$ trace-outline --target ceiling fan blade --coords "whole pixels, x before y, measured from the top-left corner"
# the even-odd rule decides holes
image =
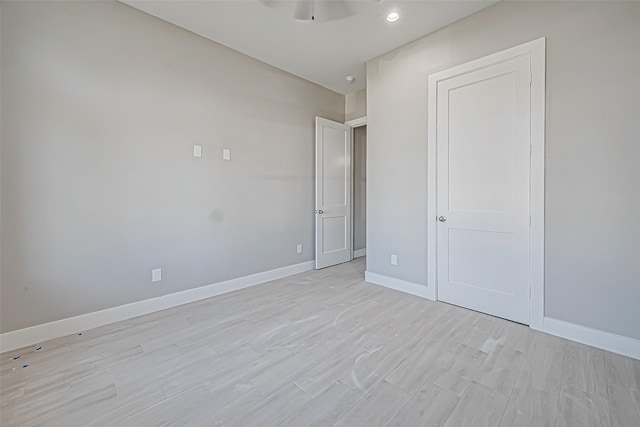
[[[341,0],[257,0],[262,4],[281,13],[292,14],[292,17],[296,20],[311,22],[325,22],[338,20],[347,18],[353,15],[350,5],[348,5],[349,1]],[[364,1],[379,1],[377,0],[361,0]],[[244,0],[235,0],[239,2]]]
[[[314,9],[314,0],[296,0],[294,5],[294,9],[293,16],[296,20],[309,21],[315,20]]]

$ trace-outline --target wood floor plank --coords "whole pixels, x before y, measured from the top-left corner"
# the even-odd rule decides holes
[[[131,359],[130,361],[121,363],[110,367],[109,370],[113,377],[118,391],[118,395],[124,398],[132,397],[150,388],[161,389],[162,382],[165,380],[165,376],[171,372],[166,369],[168,361],[171,361],[182,355],[174,344],[169,346]]]
[[[426,383],[411,399],[392,420],[389,425],[394,427],[415,426],[443,426],[457,404],[460,398],[454,394],[432,383]]]
[[[357,359],[369,354],[366,350],[356,347],[347,344],[340,353],[335,353],[330,357],[316,365],[307,372],[306,372],[293,382],[310,396],[315,397],[327,389],[334,383],[340,379],[345,373],[350,371],[355,365]]]
[[[119,394],[117,396],[117,401],[114,405],[107,408],[102,408],[98,411],[94,410],[90,419],[84,421],[84,426],[99,427],[107,425],[120,425],[126,418],[130,417],[144,409],[156,405],[167,398],[161,388],[148,387],[150,388],[139,388],[140,393],[135,394],[129,393],[126,397]]]
[[[3,404],[0,413],[0,423],[3,427],[8,426],[17,426],[56,425],[62,424],[71,404],[69,393],[47,393],[39,394],[35,397],[12,400],[10,405]]]
[[[341,377],[341,381],[348,385],[359,392],[366,393],[384,378],[408,357],[407,352],[402,348],[392,343],[360,355],[356,359],[352,368]]]
[[[308,404],[312,400],[299,388],[293,384],[289,384],[251,407],[246,408],[236,417],[237,425],[270,427],[278,425],[286,418],[293,413],[299,408]]]
[[[527,326],[513,322],[507,322],[497,338],[497,343],[506,347],[523,353],[527,353],[534,335],[534,330],[533,330]]]
[[[511,396],[502,420],[500,426],[505,427],[528,427],[532,426],[541,427],[556,427],[558,412],[558,392],[548,392],[532,388],[523,389],[516,387]]]
[[[423,301],[417,300],[400,310],[393,314],[393,319],[406,324],[412,325],[418,322],[426,315],[428,311],[434,308],[435,302],[430,302],[425,304]]]
[[[606,352],[604,356],[606,378],[608,383],[621,385],[627,388],[633,388],[633,382],[634,382],[625,357],[617,354]]]
[[[560,397],[558,405],[558,412],[557,427],[570,427],[574,426],[589,427],[606,427],[610,426],[610,419],[609,402],[606,398],[597,394],[590,394],[578,388],[563,386],[560,392]]]
[[[451,348],[449,356],[440,363],[436,372],[432,375],[430,380],[439,386],[448,390],[458,396],[462,396],[467,387],[477,375],[479,369],[485,362],[488,355],[482,351],[462,344],[460,344]]]
[[[500,345],[496,345],[483,362],[474,377],[475,381],[495,390],[504,395],[510,395],[520,373],[520,369],[525,359],[525,354]]]
[[[428,341],[419,346],[408,351],[408,357],[403,361],[385,377],[386,381],[396,386],[410,395],[414,395],[436,372],[441,365],[445,363],[453,357],[452,353],[453,349],[449,342],[432,342]]]
[[[591,395],[599,395],[604,397],[608,394],[604,360],[604,351],[578,343],[572,342],[568,342],[566,346],[565,357],[562,379],[562,385],[571,388],[575,388]]]
[[[119,403],[115,383],[111,375],[108,371],[102,371],[90,375],[77,380],[71,383],[69,396],[70,402],[64,423],[68,425],[73,425],[82,426],[87,425],[95,419],[95,414],[110,411],[117,407]]]
[[[13,399],[20,398],[24,396],[24,392],[26,385],[26,380],[21,382],[15,383],[5,386],[0,384],[0,400],[3,402],[7,402]]]
[[[249,344],[255,351],[262,352],[283,344],[285,342],[289,342],[297,337],[301,338],[315,332],[326,325],[327,309],[322,312],[311,312],[307,317],[290,322],[282,323],[272,328],[257,335]]]
[[[386,346],[397,337],[406,333],[411,327],[411,325],[399,322],[394,319],[385,323],[379,322],[372,322],[369,324],[363,324],[349,331],[350,340],[356,345],[370,352],[378,348]]]
[[[631,383],[630,388],[637,390],[640,390],[640,360],[630,358],[626,358],[626,362],[631,378]]]
[[[351,427],[360,426],[367,427],[384,426],[388,425],[391,421],[407,403],[410,399],[409,395],[385,381],[382,381],[369,393],[365,396],[334,425],[337,427]]]
[[[213,398],[213,403],[209,406],[208,411],[211,422],[206,425],[216,425],[221,426],[234,425],[240,417],[244,416],[249,408],[255,407],[266,398],[252,385],[245,383],[239,382],[230,384],[220,387],[210,388]]]
[[[288,357],[275,364],[248,377],[250,383],[252,383],[262,394],[266,396],[274,392],[288,383],[292,383],[294,379],[308,371],[314,366],[327,359],[330,355],[328,351],[322,348],[311,347],[299,353],[293,353]]]
[[[499,425],[506,408],[508,397],[501,394],[496,391],[476,382],[472,382],[466,389],[451,415],[445,423],[445,427],[490,427]]]
[[[338,381],[314,399],[307,404],[302,406],[286,417],[280,422],[279,426],[329,426],[334,424],[346,411],[352,407],[362,398],[362,394],[354,390],[345,384]]]
[[[122,421],[121,425],[134,427],[144,425],[164,426],[169,425],[203,425],[208,421],[209,415],[207,409],[213,402],[213,398],[204,385],[178,394],[164,400],[159,403],[142,410]]]
[[[626,388],[616,384],[609,384],[609,415],[612,427],[640,426],[640,391]]]
[[[343,395],[343,398],[336,402],[325,411],[321,416],[307,423],[302,419],[300,425],[307,427],[319,427],[334,426],[339,419],[352,408],[362,399],[361,395],[349,388],[350,393]],[[281,424],[284,426],[288,424]]]
[[[532,339],[524,362],[519,375],[516,386],[522,389],[527,389],[531,388],[551,393],[557,395],[560,389],[565,355],[565,348],[566,340],[546,334],[535,332]]]
[[[503,331],[509,322],[502,319],[479,313],[473,313],[473,319],[470,325],[465,329],[463,343],[468,346],[475,348],[488,353],[505,338]]]

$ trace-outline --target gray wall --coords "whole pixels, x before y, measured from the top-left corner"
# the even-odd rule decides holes
[[[354,172],[354,250],[357,250],[366,248],[366,149],[366,126],[361,126],[354,129],[354,147],[353,152],[354,164],[353,166]]]
[[[640,117],[640,2],[502,2],[419,40],[370,61],[367,66],[368,166],[368,271],[426,285],[427,229],[426,203],[427,157],[427,87],[430,74],[543,36],[547,38],[546,172],[546,289],[546,315],[578,324],[640,339],[640,132],[637,122]],[[398,253],[398,267],[390,266],[390,253]]]
[[[344,121],[344,97],[116,2],[2,2],[1,49],[2,60],[1,173],[2,208],[1,332],[8,331],[306,261],[313,260],[314,157],[314,116]],[[163,281],[153,284],[149,281],[151,268],[163,268]],[[193,144],[203,145],[203,158],[192,157]],[[222,148],[231,148],[231,162],[222,161]],[[296,255],[296,244],[304,244],[304,254]]]
[[[367,116],[366,104],[367,106],[366,89],[362,89],[362,90],[345,95],[345,120],[347,121]]]

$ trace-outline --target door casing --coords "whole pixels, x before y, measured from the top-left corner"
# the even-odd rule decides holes
[[[355,154],[354,150],[355,134],[355,129],[367,125],[367,118],[368,117],[364,116],[359,118],[345,121],[345,125],[350,126],[351,130],[351,147],[352,159],[351,166],[352,170],[351,172],[353,177],[354,163],[354,158]],[[353,249],[354,245],[355,227],[355,180],[352,184],[351,203],[351,225],[352,259],[363,256],[364,255],[356,255],[356,251]]]
[[[525,55],[530,56],[531,70],[531,127],[530,212],[531,221],[529,247],[530,327],[539,330],[543,329],[544,307],[544,158],[545,126],[545,62],[546,38],[542,38],[430,75],[428,89],[427,214],[428,245],[427,252],[427,298],[437,301],[437,221],[436,217],[437,207],[437,153],[436,148],[437,126],[437,86],[438,82],[463,74],[484,68]]]

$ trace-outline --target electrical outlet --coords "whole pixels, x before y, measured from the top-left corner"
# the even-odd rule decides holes
[[[303,246],[302,244],[298,244],[297,247],[297,252],[298,254],[302,254],[303,252]]]
[[[152,273],[151,281],[153,282],[157,282],[162,280],[162,273],[161,269],[153,269],[151,273]]]
[[[230,149],[223,149],[223,160],[230,160],[231,155],[230,154]]]
[[[391,254],[390,261],[391,265],[397,266],[398,262],[398,259],[396,254]]]
[[[194,145],[193,150],[193,156],[196,157],[202,157],[202,146],[198,145]]]

